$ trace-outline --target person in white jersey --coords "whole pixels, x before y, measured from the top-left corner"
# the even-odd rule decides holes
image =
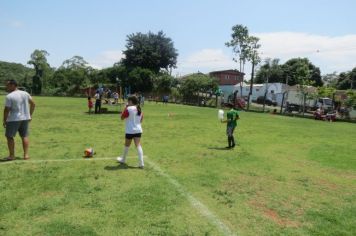
[[[142,128],[141,124],[143,119],[143,114],[140,107],[138,99],[136,96],[130,96],[128,99],[128,104],[122,113],[121,120],[125,120],[125,143],[124,150],[122,156],[117,158],[118,162],[122,164],[125,164],[128,151],[133,139],[136,146],[138,153],[139,164],[139,168],[143,169],[144,167],[143,152],[142,147],[140,142],[142,133]]]
[[[24,155],[25,160],[29,159],[29,155],[28,151],[29,145],[29,123],[32,119],[32,115],[35,108],[35,104],[31,96],[27,92],[23,91],[17,89],[17,82],[14,80],[8,80],[6,86],[7,92],[10,92],[6,97],[5,104],[3,120],[3,125],[6,129],[5,135],[7,139],[8,146],[9,152],[9,156],[4,159],[10,161],[15,159],[15,145],[14,138],[18,132],[22,139]]]

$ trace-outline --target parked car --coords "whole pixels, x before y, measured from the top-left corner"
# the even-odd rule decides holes
[[[295,104],[291,104],[287,103],[285,110],[285,112],[290,113],[294,112],[292,111],[301,112],[301,107],[299,105]]]
[[[265,104],[270,106],[274,105],[272,106],[277,106],[277,102],[275,102],[271,100],[268,98],[265,99],[264,96],[259,96],[256,101],[257,104],[263,104],[264,102],[264,98],[265,100]]]

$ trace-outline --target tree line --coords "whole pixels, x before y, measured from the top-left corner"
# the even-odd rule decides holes
[[[171,75],[172,69],[176,67],[178,53],[171,38],[167,37],[161,30],[157,33],[148,32],[147,34],[139,33],[131,34],[127,36],[126,48],[123,52],[124,58],[110,67],[102,69],[96,69],[90,66],[88,62],[82,57],[77,55],[66,60],[57,68],[51,67],[47,60],[50,55],[46,50],[36,49],[30,56],[28,64],[34,68],[29,68],[23,65],[14,63],[0,62],[0,81],[4,82],[9,79],[14,79],[18,80],[21,86],[26,88],[36,95],[51,95],[68,96],[83,95],[83,89],[90,87],[96,87],[100,84],[109,87],[117,87],[128,88],[132,94],[136,92],[153,94],[156,96],[167,95],[172,93],[176,98],[189,99],[198,92],[210,92],[217,89],[217,81],[206,75],[190,75],[185,81],[179,81]]]
[[[292,86],[301,83],[300,76],[301,72],[302,73],[306,74],[309,85],[319,87],[323,86],[330,87],[340,90],[355,89],[356,85],[356,67],[350,71],[338,73],[334,72],[335,73],[328,74],[321,76],[319,68],[314,65],[306,58],[294,58],[289,60],[283,64],[279,64],[279,59],[267,59],[257,72],[255,80],[256,83],[264,83],[267,81],[271,83],[287,83]]]
[[[322,76],[319,68],[311,63],[308,58],[293,58],[281,65],[279,59],[268,59],[263,62],[262,63],[256,72],[256,76],[254,78],[254,66],[257,66],[261,61],[260,54],[258,50],[260,47],[259,38],[249,34],[249,30],[246,26],[238,24],[232,27],[231,40],[225,44],[227,47],[231,47],[234,54],[233,60],[238,63],[241,72],[245,73],[245,63],[250,62],[252,66],[251,77],[251,86],[255,83],[264,83],[269,82],[274,83],[276,82],[288,84],[292,86],[297,84],[306,85],[312,85],[318,87],[325,85],[330,86],[336,89],[344,90],[351,89],[355,89],[356,85],[356,67],[350,71],[337,74],[336,72]]]
[[[176,68],[178,53],[171,38],[168,37],[160,30],[158,33],[135,33],[127,36],[125,49],[123,52],[124,58],[110,67],[102,69],[95,69],[81,56],[76,55],[66,60],[57,68],[51,67],[46,59],[51,55],[46,50],[36,49],[30,56],[28,63],[31,68],[16,63],[0,62],[0,82],[10,79],[17,79],[22,86],[27,88],[35,94],[70,96],[83,94],[82,89],[89,87],[95,87],[100,84],[110,86],[128,87],[132,93],[137,92],[153,94],[157,96],[164,94],[171,94],[175,97],[185,100],[194,99],[199,93],[214,94],[218,89],[218,81],[210,76],[197,73],[181,79],[174,78],[171,74],[172,69]],[[231,40],[224,45],[232,48],[234,55],[234,61],[238,63],[240,71],[245,73],[245,63],[251,63],[252,67],[250,86],[254,83],[279,82],[293,85],[297,84],[319,86],[330,86],[336,89],[354,89],[356,85],[356,68],[346,72],[329,74],[321,76],[320,69],[314,65],[306,58],[293,58],[281,65],[278,59],[269,59],[261,63],[261,59],[258,51],[260,47],[259,38],[249,34],[248,28],[242,25],[234,25],[232,29]],[[254,77],[255,66],[259,66]]]

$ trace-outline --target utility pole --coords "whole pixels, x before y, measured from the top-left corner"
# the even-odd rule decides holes
[[[249,93],[248,98],[247,110],[249,110],[250,100],[251,94],[252,96],[253,82],[254,74],[255,58],[255,52],[254,52],[252,60],[252,69],[251,76],[250,85],[250,89]]]
[[[351,78],[351,90],[353,90],[353,78]]]
[[[283,100],[281,106],[281,111],[282,113],[282,108],[284,104],[285,101],[286,104],[286,108],[284,109],[288,110],[289,109],[287,105],[288,105],[287,101],[288,103],[289,93],[289,86],[288,84],[289,80],[289,76],[287,76],[286,79],[286,90],[285,94],[286,96],[287,97],[283,96]]]
[[[265,102],[268,91],[268,87],[269,77],[267,74],[266,78],[267,77],[266,81],[266,85],[264,86],[266,86],[264,95],[263,106],[263,112],[265,112]]]

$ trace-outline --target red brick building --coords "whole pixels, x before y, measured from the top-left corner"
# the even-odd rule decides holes
[[[238,71],[239,70],[234,70],[230,69],[232,70],[226,70],[210,72],[209,75],[218,79],[219,83],[220,86],[233,85],[235,85],[241,82],[243,82],[244,75],[245,74]]]

